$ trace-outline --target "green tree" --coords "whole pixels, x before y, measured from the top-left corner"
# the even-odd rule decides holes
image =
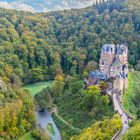
[[[32,82],[35,82],[43,80],[44,77],[43,72],[43,68],[41,67],[35,67],[37,68],[32,68],[29,72],[29,77]]]

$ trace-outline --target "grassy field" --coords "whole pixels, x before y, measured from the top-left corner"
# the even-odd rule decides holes
[[[48,123],[47,128],[53,135],[55,135],[55,131],[52,125],[53,124],[49,124]]]
[[[48,81],[50,82],[40,82],[28,85],[27,85],[22,88],[28,90],[31,95],[32,96],[33,96],[42,90],[42,89],[47,87],[51,85],[52,83],[52,81]]]
[[[36,139],[32,137],[31,133],[30,132],[26,134],[17,140],[36,140]]]
[[[137,110],[134,100],[135,100],[135,94],[140,94],[135,92],[136,88],[140,90],[140,72],[136,71],[133,72],[131,72],[130,71],[129,76],[128,80],[129,78],[129,83],[128,90],[124,93],[123,100],[124,107],[127,113],[132,116],[135,117],[137,116],[135,115]]]

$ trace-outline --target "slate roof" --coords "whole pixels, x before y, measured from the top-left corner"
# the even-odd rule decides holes
[[[125,52],[127,47],[126,45],[117,45],[116,48],[116,54],[120,55],[124,53],[123,52],[127,53]]]
[[[96,71],[91,71],[89,75],[89,78],[94,79],[94,78],[98,78],[102,80],[107,80],[107,75],[103,73],[98,70]]]
[[[116,47],[115,48],[115,54],[116,54],[120,55],[124,53],[124,52],[127,53],[126,50],[127,50],[127,46],[125,44],[119,45],[119,44],[114,46],[114,44],[106,44],[102,46],[102,51],[105,52],[111,52],[112,48]]]
[[[102,46],[102,50],[105,52],[110,52],[113,46],[114,48],[114,45],[112,44],[106,44]]]
[[[116,77],[116,79],[125,79],[129,76],[127,74],[123,73],[119,73]]]
[[[112,66],[120,66],[121,64],[120,60],[117,56],[111,65]]]

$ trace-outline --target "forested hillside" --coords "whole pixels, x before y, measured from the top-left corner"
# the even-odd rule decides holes
[[[117,2],[111,3],[107,3],[94,6],[79,10],[72,10],[60,12],[54,12],[46,14],[34,14],[1,9],[0,12],[0,44],[1,48],[0,53],[0,66],[1,70],[0,74],[6,82],[13,77],[14,73],[20,77],[23,82],[32,82],[39,81],[45,79],[52,79],[58,74],[77,74],[81,76],[87,72],[91,70],[91,67],[96,68],[99,58],[100,48],[102,44],[110,42],[117,43],[124,43],[128,44],[129,50],[129,65],[135,68],[140,69],[139,64],[140,54],[138,53],[140,49],[139,33],[140,29],[139,21],[140,21],[139,11],[135,10],[133,13],[121,2]]]
[[[19,90],[22,84],[32,83],[45,80],[55,80],[52,89],[47,89],[53,98],[53,103],[58,105],[60,114],[73,124],[76,120],[76,125],[82,129],[92,123],[100,119],[104,119],[104,116],[111,117],[112,115],[112,109],[110,100],[105,96],[101,97],[99,90],[98,94],[88,94],[90,90],[84,90],[84,86],[82,81],[84,77],[86,77],[89,71],[98,68],[99,57],[101,45],[105,43],[126,43],[129,48],[129,67],[140,70],[140,13],[139,8],[134,9],[134,7],[131,2],[125,3],[121,1],[111,2],[95,5],[84,9],[76,10],[71,10],[59,12],[39,13],[34,14],[25,12],[18,12],[14,10],[10,10],[0,9],[0,76],[3,82],[5,88],[0,90],[0,107],[1,105],[0,114],[0,138],[9,140],[15,139],[24,134],[32,129],[34,125],[33,102],[30,96],[26,95],[25,91]],[[85,113],[87,113],[87,120],[84,122]],[[70,136],[76,133],[70,132]],[[42,99],[42,96],[39,96],[38,99]],[[81,102],[77,105],[77,101]],[[78,114],[74,114],[76,110]]]
[[[3,140],[11,140],[16,139],[32,129],[34,127],[35,123],[35,118],[33,110],[34,110],[34,106],[31,97],[26,94],[16,86],[15,85],[12,85],[12,89],[10,85],[6,86],[5,84],[4,87],[0,89],[0,139]],[[14,89],[13,87],[14,86]]]
[[[114,135],[115,134],[122,128],[122,125],[121,120],[119,115],[118,114],[116,115],[111,119],[106,119],[103,121],[102,122],[100,121],[96,123],[92,126],[91,127],[84,130],[79,136],[73,137],[72,136],[71,140],[101,140],[99,139],[104,140],[110,140]]]
[[[125,136],[122,136],[121,140],[139,140],[140,136],[140,121],[138,120],[139,121],[134,121],[131,126],[131,128],[126,132],[127,133],[123,135]]]

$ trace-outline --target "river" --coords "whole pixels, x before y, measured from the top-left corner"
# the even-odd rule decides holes
[[[46,111],[42,112],[39,111],[35,112],[36,113],[37,123],[40,127],[41,125],[41,128],[45,130],[47,133],[52,139],[53,140],[61,140],[61,136],[60,132],[57,127],[50,113],[48,112],[50,111]],[[49,86],[51,86],[52,82],[53,81],[48,81],[50,82],[42,82],[36,83],[29,85],[24,86],[23,89],[25,89],[29,91],[30,95],[34,98],[35,94],[36,94],[45,88]],[[55,132],[54,136],[47,128],[48,124],[51,124]]]
[[[42,129],[46,130],[47,134],[53,139],[51,140],[61,140],[61,136],[59,131],[50,113],[48,111],[38,112],[40,111],[36,112],[37,116],[37,123]],[[53,124],[52,125],[53,128],[55,132],[54,136],[47,128],[48,123],[49,124]]]

